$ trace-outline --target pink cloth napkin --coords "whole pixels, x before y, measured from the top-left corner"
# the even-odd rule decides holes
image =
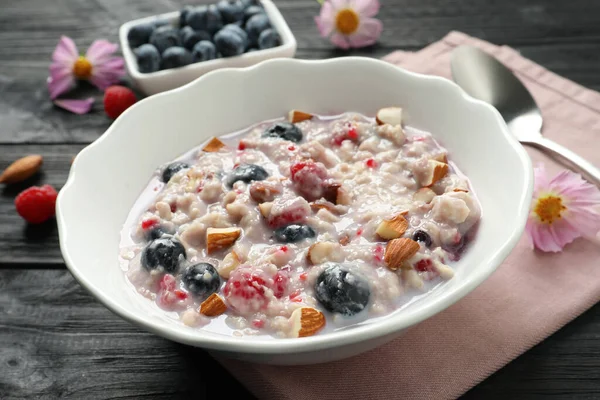
[[[377,399],[392,398],[415,399],[449,399],[457,397],[600,301],[600,246],[579,238],[561,253],[549,254],[533,251],[524,236],[509,257],[490,278],[468,296],[440,314],[417,325],[401,337],[379,348],[352,358],[326,364],[290,367],[259,365],[224,359],[218,360],[258,398],[295,400],[306,399]],[[395,52],[387,56],[385,60],[413,71],[450,77],[449,59],[453,48],[462,44],[475,45],[491,53],[516,72],[532,92],[544,115],[544,135],[576,151],[596,165],[600,164],[600,146],[595,145],[600,137],[600,94],[569,81],[520,56],[518,52],[505,46],[499,47],[457,32],[453,32],[418,53]],[[559,166],[535,151],[527,149],[534,162],[543,161],[547,166],[548,172],[554,174]]]

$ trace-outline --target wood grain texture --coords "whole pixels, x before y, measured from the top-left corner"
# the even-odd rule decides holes
[[[199,4],[211,1],[155,0],[67,0],[51,1],[29,0],[1,0],[0,8],[0,170],[24,154],[39,153],[45,157],[42,173],[19,185],[0,187],[0,399],[7,399],[76,399],[139,398],[166,399],[234,397],[240,399],[251,398],[250,394],[203,351],[176,344],[142,331],[112,314],[76,283],[63,264],[54,220],[37,227],[28,227],[15,213],[13,199],[19,191],[32,184],[50,183],[59,189],[67,178],[72,156],[103,133],[112,123],[103,113],[102,94],[83,84],[74,96],[94,96],[97,100],[91,113],[83,117],[58,109],[49,102],[45,85],[51,53],[61,34],[72,36],[82,52],[98,37],[116,41],[118,27],[127,20],[179,9],[182,4]],[[507,44],[520,50],[523,55],[568,78],[600,91],[600,3],[587,0],[382,0],[381,15],[385,28],[379,43],[373,47],[347,52],[335,49],[318,35],[313,20],[319,9],[315,0],[275,0],[298,40],[297,58],[316,59],[354,55],[380,57],[395,49],[417,50],[442,37],[450,30],[458,30],[498,44]],[[596,306],[542,343],[526,353],[467,393],[464,399],[528,399],[532,398],[581,399],[600,398],[600,306]]]
[[[215,361],[201,350],[177,344],[145,332],[117,317],[97,302],[65,271],[4,271],[0,272],[0,396],[3,400],[29,398],[54,399],[118,399],[133,398],[169,399],[233,397],[249,398],[242,387]]]

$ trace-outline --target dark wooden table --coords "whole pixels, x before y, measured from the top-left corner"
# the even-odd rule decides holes
[[[42,174],[24,184],[0,188],[0,399],[38,398],[72,398],[93,399],[116,398],[205,398],[234,396],[251,399],[250,394],[203,351],[174,343],[145,332],[113,315],[76,283],[65,267],[59,249],[55,220],[38,227],[28,227],[15,212],[13,200],[17,192],[32,184],[49,183],[60,189],[66,179],[72,158],[78,151],[101,135],[111,123],[103,113],[100,95],[92,113],[83,117],[71,114],[51,106],[45,85],[51,53],[61,34],[72,36],[83,51],[97,37],[117,41],[118,26],[129,19],[179,9],[183,1],[109,0],[0,0],[0,170],[20,156],[35,153],[43,154],[45,162]],[[507,44],[517,48],[526,56],[556,72],[591,88],[600,89],[600,2],[590,0],[382,0],[381,18],[386,26],[378,45],[351,54],[380,57],[395,49],[417,50],[442,37],[450,30],[459,30],[499,44]],[[600,306],[596,306],[564,328],[468,392],[465,399],[545,398],[582,399],[600,398]],[[277,4],[297,37],[299,58],[326,58],[346,55],[319,37],[313,21],[319,5],[313,0],[278,0]]]

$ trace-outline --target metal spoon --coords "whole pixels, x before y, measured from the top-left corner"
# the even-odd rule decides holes
[[[470,95],[475,98],[491,104],[499,111],[513,135],[522,143],[530,145],[545,152],[567,167],[581,173],[591,183],[600,186],[600,170],[589,162],[570,150],[542,136],[541,132],[542,124],[542,116],[540,110],[530,93],[521,82],[508,68],[491,56],[477,48],[469,46],[460,46],[453,51],[451,59],[451,70],[454,81]]]

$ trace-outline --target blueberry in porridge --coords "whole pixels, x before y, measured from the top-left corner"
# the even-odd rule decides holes
[[[252,335],[284,338],[309,336],[364,323],[400,310],[454,276],[454,265],[473,236],[482,212],[466,178],[448,158],[446,150],[428,133],[403,125],[400,107],[380,109],[374,118],[350,112],[334,116],[318,116],[294,110],[284,119],[263,122],[239,132],[211,140],[170,163],[159,167],[135,204],[121,232],[120,263],[132,287],[166,315],[190,327],[237,336]]]

